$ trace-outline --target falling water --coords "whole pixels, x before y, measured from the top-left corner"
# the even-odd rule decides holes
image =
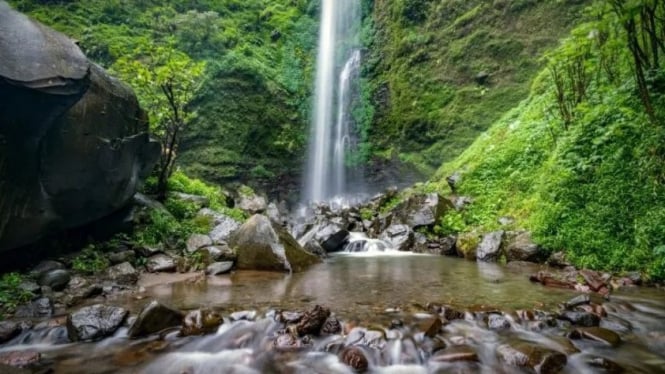
[[[350,113],[353,102],[353,84],[357,79],[360,62],[360,52],[358,48],[358,32],[360,24],[360,0],[322,0],[322,8],[319,45],[313,119],[309,145],[309,155],[304,187],[305,187],[305,201],[324,201],[334,196],[344,195],[347,191],[347,175],[349,171],[345,162],[347,153],[353,150],[354,140],[353,122]]]

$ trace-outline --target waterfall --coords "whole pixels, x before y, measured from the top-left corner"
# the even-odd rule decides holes
[[[325,201],[335,196],[341,196],[348,192],[349,169],[346,165],[346,157],[349,151],[353,151],[356,144],[356,138],[351,110],[354,98],[353,89],[357,81],[361,58],[358,35],[360,26],[360,0],[322,0],[318,56],[317,61],[317,74],[315,86],[314,111],[310,136],[307,167],[304,183],[304,201]]]

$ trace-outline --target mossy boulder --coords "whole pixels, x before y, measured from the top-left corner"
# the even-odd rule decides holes
[[[261,215],[254,215],[233,234],[229,241],[229,245],[237,254],[236,268],[240,270],[257,270],[299,272],[321,261],[318,257],[308,252],[282,227],[265,216]]]
[[[457,241],[455,246],[459,256],[471,261],[475,261],[477,258],[477,251],[480,244],[481,240],[478,234],[473,232],[471,233],[465,233],[458,236]]]

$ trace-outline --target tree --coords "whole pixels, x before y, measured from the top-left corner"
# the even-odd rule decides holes
[[[190,105],[202,85],[205,68],[205,63],[192,60],[188,55],[177,50],[170,44],[159,46],[142,46],[139,53],[122,57],[116,61],[112,68],[116,72],[136,90],[143,107],[147,110],[150,117],[150,126],[152,134],[158,138],[162,147],[160,159],[156,169],[157,181],[157,198],[163,201],[166,197],[168,181],[173,172],[179,144],[183,134],[196,115]]]

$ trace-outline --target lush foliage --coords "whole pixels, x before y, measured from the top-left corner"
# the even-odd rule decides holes
[[[434,183],[439,190],[447,190],[445,176],[460,170],[464,176],[458,193],[474,196],[475,202],[463,214],[464,224],[489,230],[499,227],[498,217],[509,216],[516,220],[515,225],[533,230],[541,243],[551,250],[566,250],[571,260],[580,266],[611,270],[641,270],[660,280],[665,274],[663,246],[665,242],[665,152],[663,146],[665,142],[665,85],[657,78],[650,81],[648,86],[656,117],[655,123],[644,108],[635,74],[635,62],[628,47],[621,16],[601,2],[591,9],[593,21],[579,26],[558,49],[547,56],[548,67],[533,83],[530,97],[496,123],[456,160],[440,168]],[[662,76],[663,70],[649,72],[651,76]]]
[[[483,131],[528,95],[529,83],[542,66],[538,59],[545,50],[554,46],[579,19],[580,10],[590,1],[533,0],[511,1],[480,1],[374,0],[373,19],[367,19],[363,34],[365,42],[371,49],[365,61],[364,74],[374,108],[362,117],[372,121],[369,138],[376,154],[398,152],[402,160],[417,165],[423,172],[428,172],[459,155]]]
[[[177,154],[181,166],[190,174],[212,181],[224,182],[238,178],[270,178],[300,169],[309,114],[313,59],[316,39],[317,3],[306,0],[206,0],[193,2],[182,0],[155,1],[95,0],[52,1],[12,0],[12,4],[20,10],[76,39],[90,58],[122,75],[138,90],[142,101],[151,111],[153,124],[162,124],[166,114],[163,105],[153,106],[156,100],[163,100],[149,88],[159,87],[166,77],[177,75],[176,82],[195,82],[202,63],[206,63],[202,84],[196,95],[179,101],[192,104],[184,108],[194,115]]]
[[[73,259],[72,264],[73,269],[80,272],[91,275],[96,274],[107,268],[110,264],[108,259],[100,251],[96,250],[95,245],[89,245],[88,247],[84,248],[82,252]]]
[[[33,295],[29,292],[24,290],[20,287],[22,282],[24,281],[23,277],[17,273],[5,273],[0,279],[0,320],[2,320],[5,315],[12,312],[19,305],[30,300]]]

